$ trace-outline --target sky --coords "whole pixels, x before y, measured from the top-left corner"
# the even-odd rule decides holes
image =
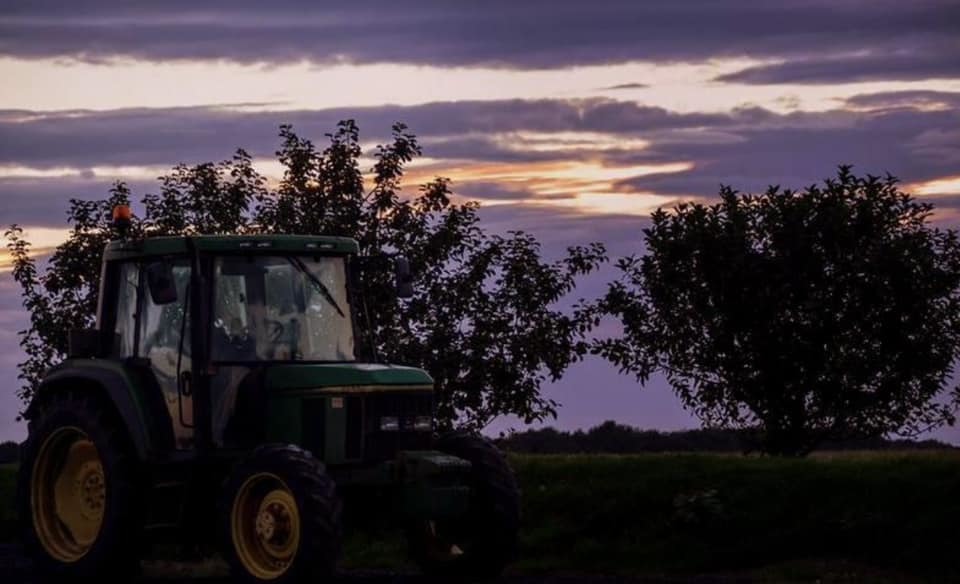
[[[642,230],[652,210],[686,200],[711,200],[722,184],[753,192],[772,184],[800,188],[832,175],[839,164],[853,164],[857,173],[895,174],[912,193],[936,204],[939,224],[960,225],[960,3],[955,0],[809,0],[773,3],[741,0],[441,1],[405,2],[375,0],[346,3],[236,0],[228,4],[175,0],[144,2],[6,0],[0,13],[0,225],[21,224],[40,250],[63,241],[68,199],[103,197],[112,181],[125,180],[138,196],[157,189],[156,178],[175,164],[225,159],[239,146],[248,150],[268,177],[280,172],[273,158],[279,124],[292,123],[299,134],[319,140],[341,119],[356,118],[367,148],[387,139],[392,123],[402,120],[419,136],[426,152],[407,176],[410,188],[437,175],[451,177],[457,197],[481,201],[484,227],[496,233],[519,228],[538,235],[549,258],[571,245],[603,240],[613,257],[640,251]],[[659,378],[642,387],[599,359],[587,359],[543,391],[561,403],[557,427],[583,428],[609,419],[646,428],[675,429],[698,426]],[[23,358],[16,343],[27,318],[4,256],[0,252],[0,439],[22,439],[26,429],[16,421],[16,364]],[[577,293],[587,297],[601,293],[609,268],[585,280]],[[934,436],[960,444],[960,429],[943,429]]]

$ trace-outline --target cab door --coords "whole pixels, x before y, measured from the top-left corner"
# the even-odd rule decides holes
[[[191,336],[192,330],[188,296],[191,271],[189,260],[184,259],[160,260],[169,263],[177,292],[175,301],[160,303],[156,302],[145,284],[141,284],[137,338],[138,342],[137,354],[147,360],[160,388],[164,402],[172,422],[176,449],[192,449],[195,445],[195,425],[192,374],[192,349]],[[143,264],[143,270],[149,269],[149,264]],[[146,280],[141,274],[141,283]]]
[[[172,446],[178,449],[191,449],[194,445],[193,397],[189,389],[184,392],[183,379],[189,376],[192,368],[189,318],[183,319],[186,300],[185,295],[190,275],[189,262],[173,260],[171,264],[178,294],[175,302],[158,303],[151,297],[144,274],[151,262],[132,260],[110,261],[105,267],[98,309],[98,321],[107,343],[109,357],[123,362],[128,372],[138,383],[144,401],[149,411],[159,413],[147,421],[159,434],[162,447]],[[183,344],[180,341],[182,331],[186,333]]]
[[[211,314],[210,363],[211,436],[214,446],[222,448],[246,448],[257,444],[263,432],[262,423],[265,418],[266,396],[263,385],[266,365],[261,363],[257,351],[256,337],[263,291],[263,271],[248,256],[218,257],[213,265],[213,288]]]

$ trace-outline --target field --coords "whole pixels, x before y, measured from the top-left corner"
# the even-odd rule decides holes
[[[960,576],[955,563],[956,526],[960,516],[960,457],[953,455],[894,454],[874,455],[845,454],[833,457],[796,460],[682,454],[620,457],[589,457],[523,458],[516,461],[525,490],[526,515],[522,567],[532,570],[570,570],[605,573],[681,573],[732,572],[795,563],[801,571],[821,562],[851,562],[866,569],[909,573],[936,579]]]
[[[960,453],[847,453],[792,460],[727,455],[513,456],[513,461],[523,488],[524,508],[521,555],[513,570],[519,573],[637,574],[647,576],[682,576],[692,574],[713,574],[774,580],[879,581],[958,581],[960,573],[956,552],[960,505]],[[344,563],[347,567],[404,568],[400,540],[359,534],[348,539]],[[13,492],[12,470],[0,468],[0,501],[9,502]],[[0,523],[13,517],[8,506],[0,505]],[[0,535],[10,533],[0,524]]]

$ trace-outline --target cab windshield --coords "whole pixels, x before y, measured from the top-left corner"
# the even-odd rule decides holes
[[[347,295],[345,258],[334,256],[284,255],[219,256],[215,262],[215,288],[213,314],[212,358],[217,361],[355,361],[353,322]]]

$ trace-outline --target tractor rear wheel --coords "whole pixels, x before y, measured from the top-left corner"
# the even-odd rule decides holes
[[[17,503],[25,549],[42,581],[129,581],[138,569],[139,501],[141,494],[135,474],[134,459],[120,421],[110,408],[90,396],[66,392],[48,398],[37,406],[38,412],[31,422],[29,437],[24,447],[19,470]]]
[[[334,573],[338,557],[341,535],[341,506],[333,480],[328,476],[323,465],[308,452],[295,446],[275,444],[259,447],[233,470],[226,484],[220,512],[223,529],[223,548],[235,579],[244,582],[268,582],[321,581]]]
[[[488,440],[479,435],[461,432],[456,432],[440,437],[435,446],[438,450],[469,461],[471,465],[471,507],[466,517],[458,519],[430,520],[416,523],[409,531],[410,555],[426,574],[448,581],[492,578],[498,576],[514,556],[520,519],[520,492],[514,474],[502,452]]]

